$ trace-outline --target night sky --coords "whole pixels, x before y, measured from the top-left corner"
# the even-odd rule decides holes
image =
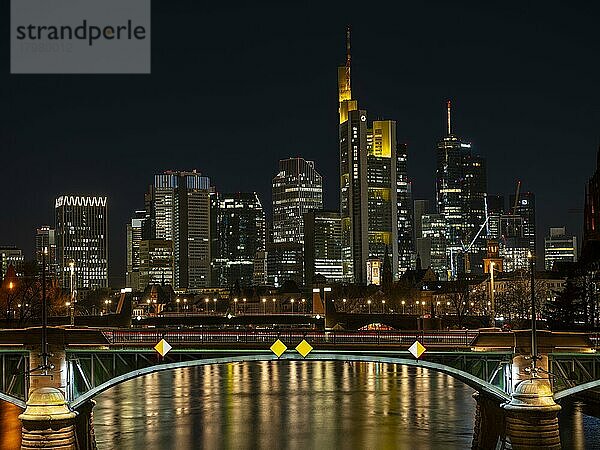
[[[116,287],[125,279],[125,225],[134,210],[143,207],[143,194],[155,173],[168,169],[196,169],[209,176],[219,191],[256,191],[270,214],[270,184],[280,158],[299,156],[314,160],[324,178],[326,207],[338,208],[337,96],[336,67],[345,63],[344,26],[352,25],[353,95],[371,119],[384,118],[397,120],[399,141],[409,144],[409,171],[415,198],[434,198],[435,144],[445,132],[445,100],[453,99],[453,132],[474,144],[475,151],[488,159],[488,192],[512,194],[517,179],[537,196],[538,235],[545,235],[549,226],[567,225],[569,232],[581,234],[584,183],[593,173],[599,139],[600,110],[598,25],[600,8],[592,3],[475,2],[461,6],[454,2],[413,2],[379,7],[372,3],[331,2],[331,10],[322,1],[310,7],[282,2],[269,5],[249,2],[245,8],[229,9],[194,0],[152,2],[152,75],[9,75],[9,1],[1,3],[0,132],[1,166],[0,208],[0,245],[18,245],[32,258],[36,226],[54,223],[53,198],[62,193],[103,194],[109,195],[110,284]]]

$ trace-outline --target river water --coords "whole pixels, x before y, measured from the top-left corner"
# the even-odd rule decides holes
[[[125,449],[252,449],[256,448],[323,449],[468,449],[471,445],[475,406],[472,389],[451,377],[424,369],[384,364],[299,361],[253,362],[199,367],[153,374],[123,383],[98,396],[94,413],[97,444],[100,450]],[[600,449],[600,419],[592,415],[587,407],[576,403],[565,405],[560,415],[563,449]],[[18,449],[18,422],[14,414],[16,408],[0,407],[0,450]]]

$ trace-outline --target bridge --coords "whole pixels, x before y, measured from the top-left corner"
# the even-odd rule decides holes
[[[390,363],[425,368],[447,374],[467,384],[478,393],[478,420],[489,420],[485,427],[490,428],[491,417],[500,416],[500,404],[510,405],[518,393],[517,385],[531,379],[527,356],[531,354],[531,331],[503,332],[491,331],[401,332],[367,331],[362,332],[332,331],[204,331],[141,329],[108,329],[52,327],[47,330],[51,369],[48,373],[39,373],[41,328],[0,331],[0,398],[24,408],[30,408],[33,393],[42,388],[53,388],[63,395],[62,411],[80,411],[80,426],[88,430],[92,427],[91,412],[93,398],[116,384],[154,372],[211,364],[236,363],[251,361],[300,360]],[[541,374],[540,378],[547,384],[552,402],[600,386],[600,356],[597,352],[600,336],[571,333],[538,332]],[[407,349],[417,340],[428,350],[419,358],[415,358]],[[162,338],[173,347],[165,356],[160,356],[154,347]],[[302,340],[310,344],[313,350],[304,356],[294,349]],[[279,356],[269,349],[277,339],[288,349]],[[504,431],[495,430],[489,440]],[[479,436],[483,449],[487,438]]]

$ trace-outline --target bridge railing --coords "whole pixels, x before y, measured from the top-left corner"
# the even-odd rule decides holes
[[[596,349],[600,349],[600,333],[591,333],[589,336],[591,341]]]
[[[111,330],[102,332],[111,344],[133,345],[138,344],[155,344],[163,338],[171,344],[226,344],[230,343],[247,344],[269,344],[279,339],[290,345],[294,345],[304,339],[313,344],[360,344],[383,345],[404,345],[409,346],[417,340],[424,345],[456,346],[467,347],[477,335],[479,331],[450,331],[438,332],[428,331],[400,332],[378,331],[361,331],[357,332],[339,331],[291,331],[286,330],[278,331],[174,331],[139,330]]]

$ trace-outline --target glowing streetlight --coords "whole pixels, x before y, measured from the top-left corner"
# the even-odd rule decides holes
[[[368,307],[368,313],[371,314],[371,303],[372,303],[370,299],[367,301]]]
[[[263,314],[266,314],[266,298],[264,298],[262,299],[263,307]]]
[[[294,311],[294,301],[295,301],[293,297],[290,301],[291,305],[291,312],[293,315]]]

